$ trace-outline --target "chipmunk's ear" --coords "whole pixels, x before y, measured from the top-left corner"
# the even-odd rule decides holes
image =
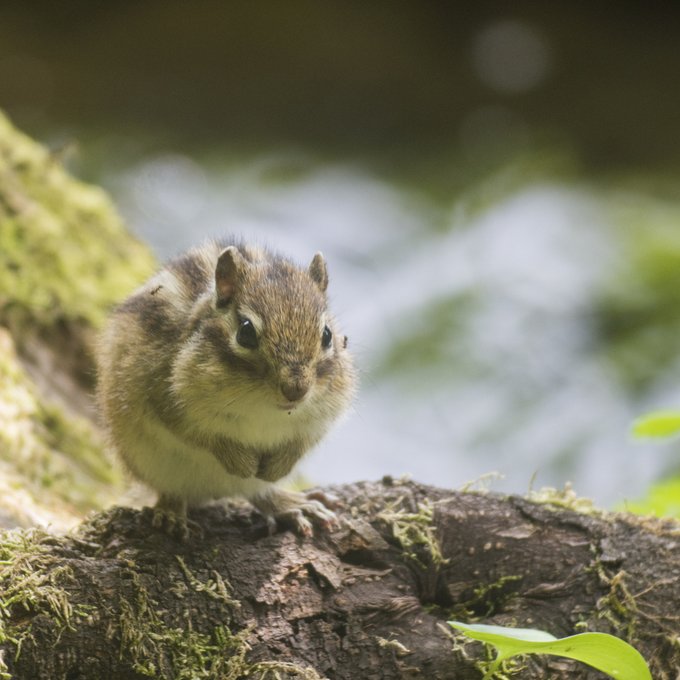
[[[326,291],[328,284],[328,275],[325,261],[321,252],[317,252],[314,256],[308,268],[308,272],[313,281],[317,284],[322,292]]]
[[[244,258],[235,246],[229,246],[220,253],[215,270],[215,282],[217,301],[217,306],[220,307],[227,305],[233,296],[238,284],[238,280],[244,264]]]

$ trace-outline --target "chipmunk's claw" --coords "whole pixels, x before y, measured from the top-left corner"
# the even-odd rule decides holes
[[[181,541],[186,541],[189,536],[189,531],[188,522],[186,516],[181,516],[173,512],[163,508],[156,507],[152,509],[151,518],[151,523],[154,528],[163,532]]]
[[[268,498],[255,500],[255,504],[265,516],[270,534],[275,532],[278,526],[286,527],[305,537],[313,536],[314,523],[326,531],[336,530],[340,524],[336,513],[320,500],[318,494],[307,494],[277,490],[275,494]]]
[[[143,509],[143,513],[150,522],[152,527],[182,542],[188,540],[191,534],[203,536],[203,529],[198,523],[187,518],[187,510],[185,501],[161,495],[153,508],[148,507]]]

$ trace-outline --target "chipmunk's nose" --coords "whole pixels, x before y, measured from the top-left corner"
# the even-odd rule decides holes
[[[291,402],[297,402],[304,398],[309,390],[309,383],[303,380],[290,380],[282,383],[280,388],[282,393],[287,400]]]

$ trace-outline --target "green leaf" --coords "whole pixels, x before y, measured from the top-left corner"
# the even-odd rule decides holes
[[[501,661],[517,655],[532,653],[550,654],[570,658],[587,664],[619,680],[653,680],[648,667],[640,653],[627,643],[620,639],[604,633],[585,633],[558,639],[542,630],[515,628],[509,628],[479,624],[471,625],[450,621],[449,625],[473,639],[493,645],[497,650],[497,656],[492,670],[496,669]],[[488,672],[486,678],[492,677]]]
[[[680,476],[660,481],[651,486],[647,491],[644,497],[635,501],[628,501],[621,504],[621,508],[629,512],[633,512],[639,514],[654,514],[660,517],[675,517],[680,519]]]
[[[680,434],[680,411],[674,411],[668,410],[653,412],[645,415],[635,420],[632,426],[632,433],[635,438],[666,438]]]

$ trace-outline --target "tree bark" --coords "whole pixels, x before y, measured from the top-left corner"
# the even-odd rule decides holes
[[[10,532],[0,547],[0,612],[4,612],[0,647],[7,671],[13,679],[129,680],[152,676],[166,679],[207,678],[454,679],[480,679],[480,664],[490,657],[484,646],[455,634],[445,623],[451,619],[544,629],[559,637],[588,630],[608,632],[629,641],[645,656],[656,680],[677,680],[680,667],[680,527],[677,522],[582,510],[573,498],[559,494],[538,501],[478,492],[455,492],[387,478],[378,483],[362,483],[330,489],[340,500],[341,529],[305,539],[286,531],[269,536],[263,519],[249,507],[212,505],[194,512],[190,538],[182,543],[152,528],[147,513],[120,507],[95,516],[72,535],[59,538],[47,534]],[[582,664],[556,657],[539,656],[523,659],[517,678],[605,678]]]

